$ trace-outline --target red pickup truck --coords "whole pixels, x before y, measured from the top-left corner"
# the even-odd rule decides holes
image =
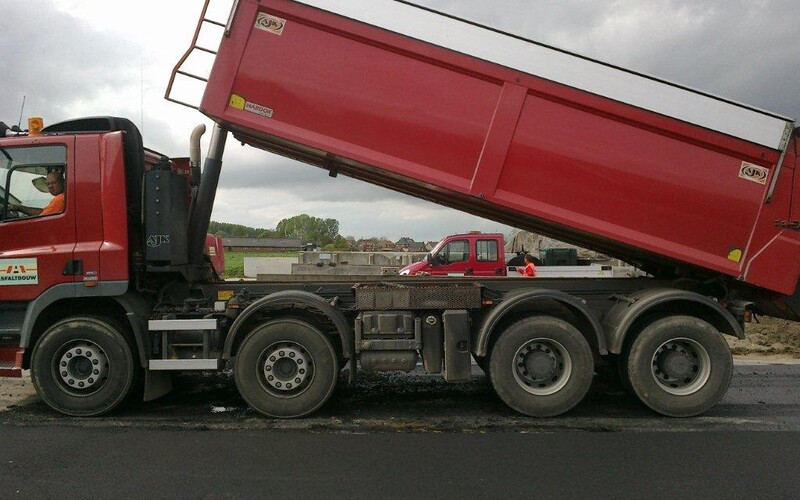
[[[458,234],[444,237],[423,260],[410,264],[400,270],[399,275],[466,276],[506,276],[506,264],[503,235],[498,233],[486,233],[472,232],[467,234]]]

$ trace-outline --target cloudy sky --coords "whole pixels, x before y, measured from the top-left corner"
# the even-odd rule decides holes
[[[796,0],[495,0],[415,0],[420,4],[587,56],[686,85],[795,118],[800,118],[800,46],[797,42]],[[146,145],[170,156],[188,156],[188,135],[197,123],[211,124],[198,112],[162,99],[171,69],[189,44],[203,0],[0,0],[0,120],[17,124],[24,95],[24,116],[42,116],[47,124],[87,115],[116,115],[130,118],[142,129]],[[401,237],[435,240],[449,233],[476,230],[508,232],[510,228],[346,178],[331,179],[326,172],[229,141],[213,220],[273,229],[280,219],[301,213],[339,219],[342,235]],[[211,0],[223,8],[215,16],[224,21],[229,0]]]

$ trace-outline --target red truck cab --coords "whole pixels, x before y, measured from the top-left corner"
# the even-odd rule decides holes
[[[506,272],[503,234],[496,233],[488,234],[477,232],[451,235],[441,240],[436,246],[423,260],[411,264],[400,270],[399,274],[412,276],[419,275],[446,276],[504,276]]]

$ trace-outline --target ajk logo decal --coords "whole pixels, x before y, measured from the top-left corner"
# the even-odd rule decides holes
[[[256,19],[255,27],[273,34],[280,35],[282,34],[287,20],[261,12]]]
[[[765,185],[768,177],[769,171],[765,168],[746,162],[742,162],[739,173],[739,177],[759,184]]]
[[[38,284],[38,267],[36,258],[28,258],[24,259],[0,259],[0,286],[19,285],[34,285]]]

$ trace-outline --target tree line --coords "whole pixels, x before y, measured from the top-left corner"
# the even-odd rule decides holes
[[[221,237],[283,238],[298,238],[304,243],[310,243],[327,250],[344,249],[350,248],[355,240],[351,237],[345,238],[339,234],[339,223],[336,219],[328,218],[324,219],[304,214],[280,220],[275,229],[255,228],[242,225],[211,221],[209,225],[209,232]]]

